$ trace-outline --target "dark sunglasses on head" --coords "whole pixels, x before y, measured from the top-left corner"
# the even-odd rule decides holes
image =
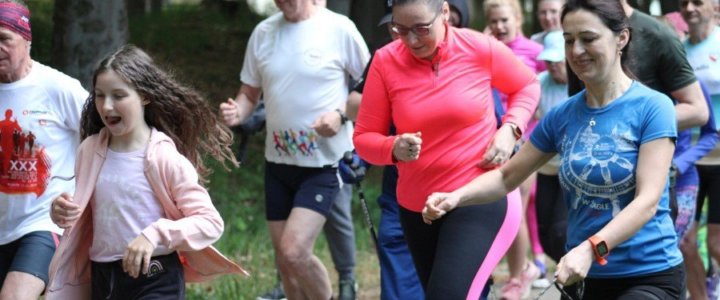
[[[441,14],[442,10],[439,10],[430,22],[422,24],[418,24],[413,26],[409,28],[398,24],[391,20],[391,30],[395,33],[401,36],[405,36],[409,34],[409,32],[413,32],[417,36],[426,36],[430,34],[432,26],[439,15]]]

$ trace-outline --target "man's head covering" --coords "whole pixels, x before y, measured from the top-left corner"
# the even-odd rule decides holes
[[[542,61],[557,62],[561,62],[565,60],[564,39],[562,31],[558,30],[559,31],[552,31],[546,34],[543,41],[544,47],[543,51],[538,55],[537,59]]]
[[[460,25],[459,27],[463,28],[467,28],[469,25],[469,19],[470,13],[468,4],[468,0],[446,0],[451,8],[456,10],[460,16]]]
[[[8,29],[22,36],[26,41],[32,41],[32,36],[30,22],[30,13],[28,9],[16,3],[8,2],[2,2],[0,5],[0,27]]]
[[[381,26],[391,21],[392,19],[392,10],[393,0],[380,0],[384,3],[385,14],[381,19],[378,24],[378,26]]]

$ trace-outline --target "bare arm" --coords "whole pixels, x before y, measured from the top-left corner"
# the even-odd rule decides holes
[[[259,100],[261,92],[260,88],[250,86],[246,84],[242,84],[234,100],[230,98],[227,101],[220,104],[220,113],[221,117],[227,126],[235,126],[244,122],[253,112]]]
[[[639,151],[636,173],[636,187],[635,198],[595,235],[606,241],[607,245],[611,250],[637,233],[656,213],[657,207],[665,186],[668,174],[665,170],[669,170],[674,150],[674,144],[670,138],[662,138],[642,144]],[[584,242],[572,249],[561,259],[557,269],[558,281],[564,284],[571,284],[585,277],[591,266],[594,257],[592,247],[588,241]]]
[[[632,236],[638,231],[655,215],[660,198],[664,190],[675,147],[671,139],[667,138],[662,138],[641,145],[638,157],[638,163],[636,171],[636,187],[635,198],[597,234],[605,240],[610,249],[614,248]]]
[[[689,128],[702,126],[707,122],[709,115],[708,107],[706,105],[702,91],[698,82],[696,82],[674,91],[671,94],[672,98],[678,102],[675,107],[678,124],[678,132]]]
[[[500,168],[486,173],[478,177],[456,191],[461,196],[459,206],[464,206],[476,204],[482,204],[494,201],[503,197],[516,188],[533,172],[543,165],[553,157],[556,153],[545,153],[540,151],[530,142],[525,142],[516,155]]]
[[[349,119],[353,121],[355,121],[356,118],[358,113],[362,97],[362,94],[359,93],[355,91],[351,91],[349,95],[348,96],[346,106],[346,114]]]
[[[458,206],[465,206],[475,204],[483,204],[498,200],[517,187],[533,172],[543,165],[553,157],[556,153],[544,153],[537,149],[531,142],[526,142],[522,147],[517,154],[499,169],[490,171],[481,175],[462,187],[450,193],[435,193],[429,196],[423,211],[423,217],[425,222],[429,224]]]

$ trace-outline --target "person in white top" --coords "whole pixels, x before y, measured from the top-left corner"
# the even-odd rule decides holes
[[[75,187],[72,179],[76,148],[79,143],[79,127],[81,110],[88,93],[77,80],[33,60],[29,55],[32,39],[29,10],[21,1],[0,1],[0,114],[4,115],[0,123],[0,282],[1,286],[0,299],[38,299],[48,281],[48,268],[62,230],[51,221],[49,212],[51,200],[62,191],[72,191]]]
[[[538,3],[537,16],[541,27],[543,31],[533,34],[530,39],[538,43],[543,44],[545,36],[550,32],[562,30],[560,19],[560,13],[567,0],[540,0]]]
[[[266,194],[266,215],[286,296],[292,299],[329,299],[332,295],[327,270],[313,253],[313,245],[325,222],[339,189],[336,165],[346,151],[352,150],[351,134],[352,128],[344,113],[349,84],[349,76],[359,79],[369,58],[369,51],[355,26],[349,19],[314,4],[314,0],[275,0],[281,12],[259,23],[250,37],[241,74],[242,85],[235,99],[229,99],[220,105],[220,112],[227,125],[234,126],[245,120],[252,112],[262,91],[267,117],[265,190]]]

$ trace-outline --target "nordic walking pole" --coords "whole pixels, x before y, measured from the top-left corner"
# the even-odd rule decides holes
[[[361,204],[366,224],[369,228],[376,250],[378,249],[378,240],[377,236],[370,214],[368,207],[361,184],[361,180],[355,184]],[[350,168],[352,172],[352,176],[356,178],[364,176],[366,168],[358,163],[353,161],[353,154],[350,150],[343,155],[343,160]]]

